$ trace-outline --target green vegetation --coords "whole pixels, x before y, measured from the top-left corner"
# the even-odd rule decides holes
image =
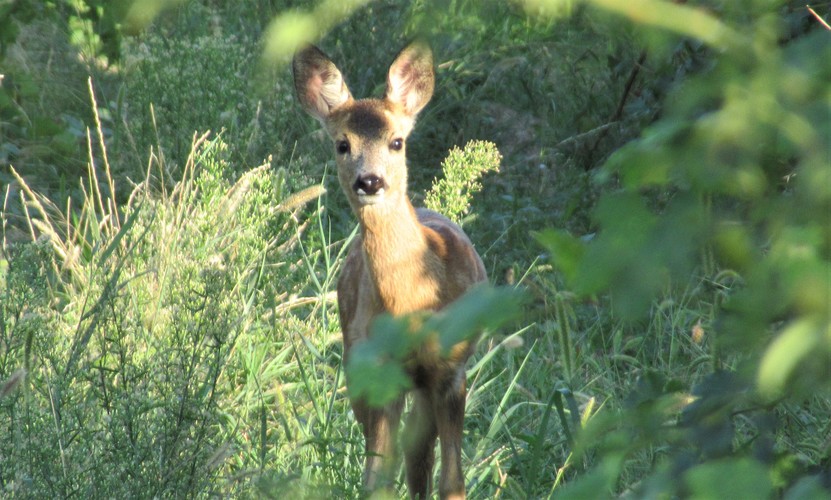
[[[434,182],[431,189],[424,198],[425,207],[442,213],[458,223],[465,216],[469,214],[471,197],[483,189],[479,178],[487,172],[497,172],[502,158],[494,143],[485,141],[472,141],[466,145],[464,150],[455,147],[448,152],[448,156],[442,163],[443,177]]]
[[[401,385],[399,332],[412,327],[408,319],[387,319],[349,367],[343,366],[333,287],[355,224],[334,177],[331,149],[318,126],[298,108],[285,61],[298,42],[315,39],[340,66],[356,96],[379,93],[394,53],[415,35],[430,39],[437,59],[437,88],[409,143],[412,196],[462,222],[481,253],[495,288],[480,289],[446,312],[425,319],[421,332],[448,340],[484,325],[489,327],[470,365],[464,458],[469,498],[748,497],[822,498],[831,490],[831,33],[820,22],[831,6],[784,1],[530,0],[523,2],[325,1],[304,11],[277,0],[118,2],[99,0],[16,1],[0,7],[0,454],[2,495],[16,498],[180,496],[350,498],[359,497],[363,439],[344,394],[344,370],[367,375],[360,390],[381,401]]]

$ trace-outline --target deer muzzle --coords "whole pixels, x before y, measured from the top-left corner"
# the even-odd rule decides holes
[[[360,198],[380,196],[384,193],[386,186],[384,179],[374,174],[366,174],[358,177],[353,185],[353,189]]]

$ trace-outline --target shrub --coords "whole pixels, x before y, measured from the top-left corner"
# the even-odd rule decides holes
[[[221,376],[230,366],[241,333],[266,329],[259,316],[260,289],[271,292],[267,303],[289,295],[297,268],[282,264],[298,244],[293,214],[310,196],[290,200],[282,174],[265,164],[232,181],[226,160],[227,149],[221,139],[204,136],[195,143],[182,180],[168,193],[154,193],[151,176],[134,190],[127,205],[116,211],[113,200],[94,187],[78,213],[65,213],[27,188],[24,179],[18,178],[33,209],[29,223],[43,235],[34,243],[3,243],[0,314],[4,361],[0,377],[12,385],[0,402],[4,425],[0,446],[8,465],[0,478],[6,490],[22,496],[115,496],[180,495],[225,491],[234,484],[216,480],[234,449],[234,431],[227,429],[223,410],[237,387]]]
[[[662,118],[611,157],[597,178],[608,186],[594,214],[599,232],[587,246],[560,231],[540,235],[573,290],[586,297],[609,290],[612,307],[625,318],[636,319],[646,314],[657,295],[686,286],[691,276],[703,276],[705,285],[724,292],[713,305],[713,323],[708,326],[712,373],[690,388],[691,398],[684,402],[682,389],[666,379],[654,379],[639,387],[636,405],[587,430],[581,450],[599,449],[598,464],[567,492],[613,490],[627,458],[666,441],[670,444],[654,470],[635,488],[638,496],[658,491],[708,496],[709,492],[745,488],[734,483],[736,475],[745,475],[758,496],[815,489],[823,479],[813,467],[829,459],[827,445],[808,456],[780,446],[778,441],[803,434],[786,422],[796,403],[825,408],[830,358],[828,288],[831,192],[828,188],[829,126],[828,80],[831,75],[831,38],[820,28],[787,32],[778,20],[781,3],[744,10],[726,10],[721,20],[693,6],[674,6],[664,2],[639,2],[639,9],[663,15],[646,18],[648,24],[698,38],[714,48],[713,66],[675,88]],[[622,2],[609,9],[638,19]],[[689,14],[698,20],[680,27],[674,22]],[[668,420],[675,423],[667,428],[656,424]]]
[[[486,172],[498,172],[501,156],[493,143],[482,141],[472,141],[465,146],[464,150],[453,148],[442,163],[443,178],[434,180],[431,190],[425,195],[425,206],[430,209],[442,213],[452,220],[458,223],[469,213],[471,197],[483,188],[479,180]]]

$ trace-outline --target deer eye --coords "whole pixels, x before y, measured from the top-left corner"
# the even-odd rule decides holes
[[[404,140],[400,138],[396,138],[389,144],[389,148],[393,151],[399,151],[403,148]]]
[[[336,150],[337,153],[343,155],[343,154],[347,154],[350,150],[350,145],[348,141],[346,140],[341,140],[337,141],[335,146]]]

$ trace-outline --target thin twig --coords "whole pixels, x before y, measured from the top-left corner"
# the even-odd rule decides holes
[[[639,56],[637,61],[632,68],[626,82],[624,89],[614,113],[611,116],[607,123],[610,124],[617,122],[622,118],[625,106],[628,100],[637,77],[646,59],[648,53],[644,49]],[[604,128],[597,136],[591,150],[592,152],[596,151],[600,144],[607,134],[608,128]],[[587,163],[586,168],[587,170],[591,168],[592,163]]]
[[[806,7],[809,12],[814,16],[821,25],[825,27],[825,29],[831,31],[831,25],[828,24],[817,12],[813,10],[811,6],[806,4]]]
[[[594,135],[604,133],[611,127],[618,125],[618,122],[612,122],[610,123],[606,123],[587,131],[567,138],[561,141],[554,146],[553,149],[559,149],[568,146],[570,146],[575,143],[579,143],[586,139],[587,139]]]

